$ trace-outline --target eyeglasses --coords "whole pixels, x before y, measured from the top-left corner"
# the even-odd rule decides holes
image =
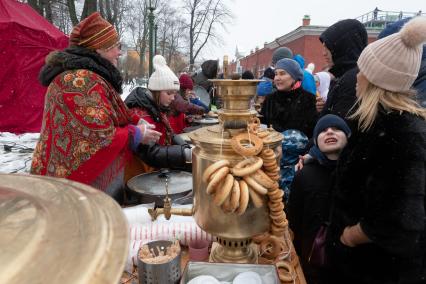
[[[117,42],[117,43],[106,49],[104,50],[109,51],[117,47],[120,51],[122,46],[121,42]]]

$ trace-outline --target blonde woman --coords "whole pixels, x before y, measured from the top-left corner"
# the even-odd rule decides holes
[[[357,109],[351,118],[358,121],[358,132],[351,138],[338,163],[333,203],[333,215],[328,237],[327,251],[330,264],[330,280],[326,283],[423,283],[426,278],[425,188],[426,138],[426,111],[418,106],[410,89],[419,72],[422,50],[422,43],[426,41],[426,18],[419,17],[410,21],[400,32],[372,43],[365,48],[358,61],[359,72],[357,76]]]

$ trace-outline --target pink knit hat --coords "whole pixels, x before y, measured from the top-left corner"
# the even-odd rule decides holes
[[[426,17],[416,17],[408,22],[399,32],[376,41],[370,44],[364,49],[359,58],[357,63],[360,70],[372,84],[389,91],[398,92],[406,92],[410,89],[418,74],[420,68],[422,52],[422,45],[426,40]]]

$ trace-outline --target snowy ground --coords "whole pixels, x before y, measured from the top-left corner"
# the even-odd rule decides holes
[[[31,165],[32,156],[34,149],[39,137],[39,133],[27,133],[19,135],[7,132],[0,132],[0,173],[28,173]],[[130,92],[135,86],[133,85],[123,85],[123,93],[121,96],[123,100],[127,97]]]

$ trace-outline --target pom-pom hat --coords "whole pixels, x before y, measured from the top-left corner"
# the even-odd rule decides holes
[[[180,85],[179,80],[173,72],[167,65],[166,61],[163,56],[159,55],[155,55],[153,59],[153,65],[155,70],[149,79],[148,85],[148,89],[152,91],[173,90],[180,90]]]
[[[426,17],[416,17],[408,22],[399,32],[376,41],[368,45],[361,54],[358,60],[358,66],[360,70],[366,77],[369,82],[383,89],[395,92],[406,92],[410,89],[418,74],[420,68],[422,52],[422,43],[426,41]]]

